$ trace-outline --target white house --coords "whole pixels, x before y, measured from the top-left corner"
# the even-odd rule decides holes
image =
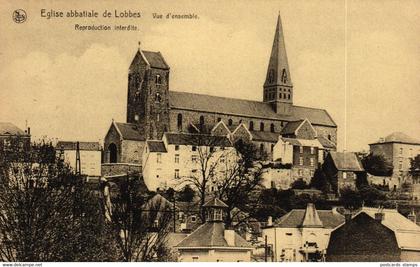
[[[325,254],[329,240],[331,231],[335,228],[342,224],[345,220],[343,216],[334,210],[316,210],[314,204],[308,203],[306,210],[296,209],[292,210],[273,224],[268,226],[263,229],[263,238],[267,237],[267,242],[272,248],[273,254],[273,261],[290,262],[321,261],[325,261]]]
[[[149,190],[153,191],[171,187],[175,189],[180,189],[186,185],[191,177],[202,177],[202,172],[205,171],[205,177],[212,177],[212,183],[209,184],[209,191],[214,191],[217,187],[217,181],[226,175],[236,162],[237,154],[230,140],[225,136],[220,136],[201,134],[179,133],[164,133],[162,140],[148,140],[142,157],[143,175],[144,181]]]
[[[99,142],[79,142],[79,147],[81,170],[81,174],[90,177],[101,177],[101,150]],[[76,168],[76,158],[77,142],[71,141],[59,141],[56,146],[56,152],[59,158],[63,159],[74,171]]]

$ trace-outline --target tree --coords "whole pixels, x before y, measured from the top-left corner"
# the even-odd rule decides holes
[[[416,180],[420,179],[420,153],[418,156],[417,154],[414,158],[410,159],[410,165],[409,174],[413,177],[413,181],[415,178]]]
[[[300,178],[296,180],[291,184],[291,188],[294,189],[307,189],[308,187],[307,183],[301,178]]]
[[[165,255],[158,255],[164,252],[165,243],[169,228],[172,216],[172,207],[169,201],[165,202],[162,198],[155,198],[150,195],[141,193],[140,186],[140,176],[136,173],[130,173],[114,183],[108,183],[104,185],[104,196],[106,211],[112,231],[112,235],[115,241],[117,249],[120,255],[120,260],[129,262],[132,261],[153,261]]]
[[[82,177],[74,175],[71,169],[62,162],[55,159],[55,152],[51,144],[43,142],[22,149],[19,142],[12,140],[7,151],[3,151],[0,162],[0,261],[88,261],[113,260],[110,246],[107,237],[103,214],[97,192],[89,188]]]
[[[330,192],[330,185],[327,178],[326,174],[324,172],[321,167],[319,167],[315,170],[314,174],[313,178],[312,178],[310,183],[310,187],[315,188],[322,191],[322,192],[326,193]]]
[[[178,199],[176,200],[183,202],[189,202],[193,201],[195,194],[194,190],[188,185],[187,185],[179,192],[178,196]]]
[[[345,188],[341,190],[340,195],[340,201],[346,209],[353,210],[355,210],[361,207],[362,205],[362,199],[360,193],[350,188]]]
[[[392,174],[393,168],[392,164],[385,159],[382,155],[377,155],[370,153],[368,155],[361,159],[362,164],[365,170],[369,173],[373,175],[380,176],[391,176]]]

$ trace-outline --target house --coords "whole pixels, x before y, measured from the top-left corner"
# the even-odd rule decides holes
[[[376,261],[386,262],[395,261],[420,261],[420,227],[407,218],[401,215],[397,210],[364,207],[353,216],[348,216],[345,223],[336,228],[331,234],[330,240],[327,251],[327,261],[341,262],[342,261]]]
[[[162,140],[147,140],[142,159],[143,176],[145,183],[149,190],[154,191],[160,189],[166,189],[171,187],[175,189],[180,189],[191,183],[191,179],[198,179],[202,177],[203,170],[206,176],[212,180],[209,184],[208,190],[211,192],[217,189],[217,183],[218,179],[224,177],[225,173],[235,166],[237,157],[236,151],[231,142],[226,136],[184,133],[164,133]]]
[[[344,216],[340,214],[335,210],[316,210],[314,203],[308,203],[306,209],[294,209],[292,210],[272,224],[270,222],[262,231],[263,238],[267,237],[267,243],[271,246],[273,253],[273,261],[290,262],[325,261],[325,255],[331,231],[344,222]]]
[[[183,262],[251,262],[251,256],[252,246],[233,230],[225,228],[223,221],[223,210],[228,206],[217,198],[216,198],[205,203],[204,207],[206,210],[207,217],[206,222],[199,227],[174,247],[178,250],[179,256],[178,261]]]
[[[29,150],[30,146],[31,139],[30,128],[24,131],[19,128],[15,125],[11,123],[7,122],[0,122],[0,153],[6,153],[12,151],[16,149],[24,149]]]
[[[100,144],[97,142],[86,142],[64,141],[59,141],[56,145],[56,153],[59,158],[68,164],[72,169],[76,171],[77,146],[79,146],[80,164],[81,175],[85,175],[89,177],[101,177],[101,153],[102,155]]]
[[[332,148],[336,147],[337,139],[337,125],[325,109],[305,107],[294,105],[294,89],[288,62],[282,24],[280,15],[277,20],[273,43],[265,79],[261,84],[262,101],[241,99],[239,88],[237,98],[231,98],[170,90],[170,66],[161,52],[147,51],[139,46],[128,69],[127,115],[126,122],[118,122],[112,123],[106,137],[104,146],[107,162],[127,163],[136,161],[141,162],[142,151],[146,146],[145,140],[161,140],[165,133],[193,133],[210,134],[217,124],[221,122],[227,127],[226,131],[237,138],[241,136],[252,141],[260,150],[260,155],[265,155],[269,158],[282,130],[287,124],[306,119],[310,121],[317,134],[318,138]]]
[[[331,151],[327,156],[322,167],[331,185],[331,189],[333,193],[340,194],[341,189],[347,188],[356,189],[356,184],[357,176],[364,172],[364,168],[355,153],[349,152],[337,152]]]
[[[420,154],[420,140],[415,139],[401,132],[394,132],[384,138],[380,138],[377,142],[369,144],[370,152],[374,155],[380,155],[384,157],[388,162],[392,163],[393,169],[393,174],[391,178],[390,184],[390,188],[393,189],[400,188],[402,184],[406,182],[411,183],[410,178],[407,174],[409,169],[411,165],[411,159],[415,157]]]

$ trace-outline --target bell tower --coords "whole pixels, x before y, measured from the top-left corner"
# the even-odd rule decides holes
[[[277,23],[273,44],[267,71],[266,79],[264,85],[264,90],[263,101],[272,105],[272,107],[276,113],[287,115],[291,115],[293,102],[293,87],[290,74],[287,57],[283,31],[280,14],[279,12]]]

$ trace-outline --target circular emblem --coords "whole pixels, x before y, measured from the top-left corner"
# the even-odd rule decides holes
[[[22,9],[18,9],[13,12],[13,18],[14,22],[18,23],[22,23],[26,21],[27,17],[27,16],[26,12]]]

